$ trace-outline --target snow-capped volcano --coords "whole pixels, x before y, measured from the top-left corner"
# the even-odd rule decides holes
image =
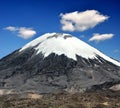
[[[86,90],[99,88],[100,89],[106,89],[110,88],[115,84],[120,84],[120,63],[103,54],[103,53],[84,42],[77,38],[69,34],[57,33],[48,33],[41,36],[27,44],[21,48],[15,51],[9,55],[5,57],[0,60],[0,89],[7,89],[12,90],[16,92],[25,92],[32,91],[42,93],[58,92],[65,91],[80,92]]]
[[[44,56],[45,57],[49,56],[50,54],[54,53],[58,55],[62,55],[63,54],[69,58],[74,59],[72,60],[77,60],[76,55],[80,56],[87,59],[98,59],[97,57],[98,55],[108,61],[118,66],[120,66],[120,63],[116,61],[105,55],[96,49],[86,43],[75,37],[69,34],[55,33],[47,33],[34,40],[26,45],[21,49],[19,50],[22,51],[30,47],[34,47],[33,48],[38,51],[37,52],[36,54],[42,53]]]

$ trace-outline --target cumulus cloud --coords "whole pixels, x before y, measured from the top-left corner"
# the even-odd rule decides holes
[[[84,31],[88,29],[93,28],[100,23],[101,23],[108,19],[109,17],[105,15],[100,14],[97,10],[87,10],[82,12],[74,11],[76,12],[67,13],[63,14],[62,12],[60,15],[61,19],[60,23],[61,21],[62,26],[62,30],[65,31],[72,31],[70,32],[77,31]]]
[[[21,27],[19,27],[9,26],[4,29],[6,30],[10,30],[8,31],[16,32],[18,36],[24,39],[27,39],[33,37],[36,33],[36,31],[31,28]]]
[[[20,27],[18,32],[20,37],[25,38],[23,39],[27,39],[33,37],[36,33],[36,31],[30,28]]]
[[[9,26],[5,28],[5,30],[14,31],[18,30],[16,29],[18,28],[11,26]]]
[[[90,41],[94,41],[98,42],[110,39],[115,35],[113,34],[102,34],[97,33],[93,34],[93,36],[88,40]]]

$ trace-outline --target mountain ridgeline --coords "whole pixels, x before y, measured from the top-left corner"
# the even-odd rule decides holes
[[[41,93],[52,93],[64,91],[69,92],[82,92],[88,90],[104,89],[108,89],[116,84],[120,84],[120,62],[116,61],[109,57],[105,55],[96,49],[75,37],[69,34],[55,33],[46,33],[22,47],[22,48],[15,51],[9,55],[5,57],[0,60],[0,89],[12,90],[10,91],[13,92],[27,92],[31,91]]]

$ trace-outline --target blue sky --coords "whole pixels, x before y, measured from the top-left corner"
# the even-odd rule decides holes
[[[24,45],[30,41],[47,32],[62,32],[69,33],[76,36],[82,40],[86,42],[104,53],[105,54],[111,57],[120,61],[120,20],[119,22],[120,16],[120,1],[118,0],[94,0],[96,1],[90,0],[1,0],[0,3],[0,58],[1,58],[9,54],[15,50],[20,48]]]

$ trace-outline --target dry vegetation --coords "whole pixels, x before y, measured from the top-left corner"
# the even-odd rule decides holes
[[[0,96],[0,108],[120,108],[120,92],[102,91],[97,91],[94,93],[95,92],[90,92],[81,94],[77,93],[73,94],[64,93],[52,94],[42,94],[42,95],[31,93],[24,94],[20,94],[8,95]]]

